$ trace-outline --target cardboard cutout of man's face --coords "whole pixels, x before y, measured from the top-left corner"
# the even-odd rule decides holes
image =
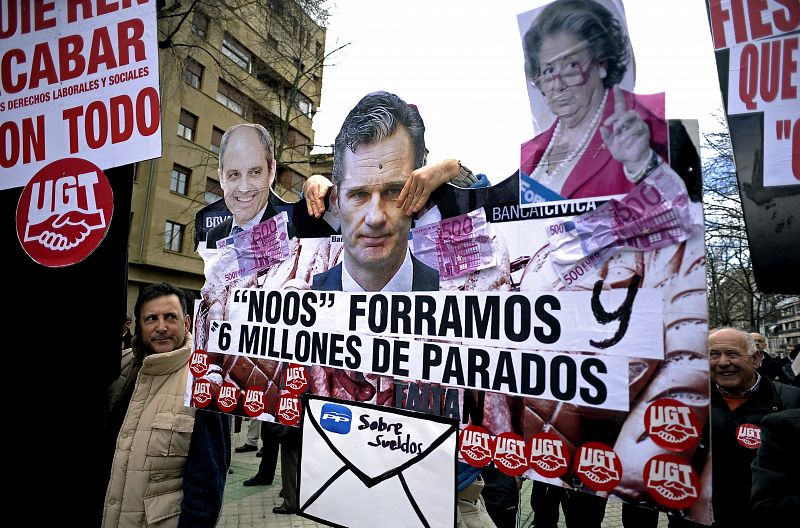
[[[349,273],[355,275],[373,270],[382,273],[398,270],[406,255],[408,236],[411,226],[411,220],[396,204],[396,200],[413,168],[413,148],[408,130],[400,127],[393,135],[381,142],[359,146],[354,152],[348,148],[344,153],[344,174],[341,183],[334,187],[333,199],[336,203],[341,222],[341,229]]]
[[[225,202],[235,219],[237,225],[242,225],[253,219],[264,207],[268,200],[271,186],[274,180],[276,167],[275,161],[268,159],[264,147],[260,141],[257,132],[247,127],[241,127],[234,132],[228,141],[223,157],[220,161],[220,184],[223,190]]]

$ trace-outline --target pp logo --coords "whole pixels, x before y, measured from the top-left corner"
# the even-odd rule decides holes
[[[477,467],[483,467],[487,465],[491,462],[495,446],[495,440],[485,428],[478,426],[470,425],[461,432],[459,440],[459,451],[463,459],[472,466]]]
[[[350,432],[352,421],[352,413],[349,408],[341,405],[330,403],[325,403],[322,407],[319,423],[323,429],[334,433],[346,435]]]
[[[541,432],[532,436],[528,446],[528,463],[533,470],[544,477],[553,478],[558,478],[565,474],[568,468],[568,450],[564,443],[559,437],[552,433],[548,432]]]
[[[645,464],[643,478],[647,492],[659,503],[673,509],[681,509],[688,508],[698,499],[700,487],[697,475],[691,466],[675,455],[663,454],[654,457]]]
[[[674,451],[683,451],[695,447],[700,441],[700,429],[698,417],[689,406],[675,399],[663,398],[652,402],[645,413],[645,429],[652,440],[660,447]]]
[[[22,191],[17,207],[16,220],[17,236],[26,253],[36,262],[47,267],[61,267],[73,265],[86,259],[100,244],[106,235],[113,211],[113,191],[103,171],[91,162],[78,158],[67,158],[52,162],[39,170]]]
[[[761,444],[761,430],[759,426],[749,423],[738,426],[736,433],[736,439],[739,444],[748,449],[758,449]]]

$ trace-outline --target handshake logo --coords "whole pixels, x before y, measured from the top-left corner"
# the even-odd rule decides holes
[[[323,405],[321,412],[320,424],[323,429],[331,432],[345,435],[350,432],[352,421],[352,413],[349,408],[341,405],[331,403],[327,403]]]

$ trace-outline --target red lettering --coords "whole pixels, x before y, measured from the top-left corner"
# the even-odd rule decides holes
[[[798,64],[794,57],[795,52],[797,51],[800,44],[800,37],[788,38],[783,40],[783,47],[781,97],[782,100],[792,100],[798,98],[797,88],[793,83],[794,75],[798,69]]]
[[[17,48],[8,51],[4,54],[0,63],[0,76],[2,79],[2,86],[5,93],[11,94],[20,92],[24,89],[27,81],[27,74],[23,72],[16,76],[18,82],[14,83],[12,79],[11,64],[12,60],[15,60],[16,64],[24,64],[25,60],[25,55],[23,50]]]
[[[80,20],[90,19],[93,15],[92,8],[92,0],[69,0],[67,9],[68,15],[68,22],[72,23],[79,19],[77,12],[79,6],[81,10]]]
[[[35,0],[31,6],[31,0],[6,0],[0,10],[0,39],[9,38],[15,36],[19,30],[20,35],[44,29],[56,27],[56,20],[52,14],[48,17],[48,12],[54,11],[55,7],[54,0]]]
[[[97,149],[104,146],[108,133],[108,116],[105,105],[100,101],[94,101],[88,105],[86,110],[85,129],[85,138],[88,148]],[[97,126],[95,129],[95,122],[97,122]]]
[[[70,35],[58,39],[59,67],[60,76],[62,81],[74,79],[82,75],[85,67],[85,59],[81,53],[83,49],[83,40],[81,35]]]
[[[746,42],[748,39],[747,28],[747,24],[744,13],[744,8],[742,4],[743,0],[731,0],[731,5],[733,16],[735,42],[738,43]]]
[[[751,34],[751,39],[758,39],[772,35],[773,30],[771,24],[762,22],[762,14],[767,8],[767,0],[748,0],[748,10]]]
[[[709,4],[713,37],[714,45],[715,50],[727,47],[725,32],[725,22],[730,21],[730,12],[722,8],[722,0],[710,0]]]
[[[48,2],[45,0],[36,0],[34,6],[34,28],[37,30],[51,28],[56,26],[56,20],[54,17],[50,18],[46,18],[46,12],[55,10],[55,6],[53,2]]]
[[[81,11],[80,19],[84,20],[90,18],[114,12],[121,9],[125,9],[131,7],[133,0],[110,1],[108,0],[69,0],[68,5],[68,21],[73,22],[79,19],[78,12],[79,7]],[[135,0],[138,5],[144,4],[149,2],[149,0]],[[97,4],[97,13],[93,13],[92,8],[95,3]]]
[[[136,105],[136,109],[138,128],[139,133],[143,136],[148,136],[154,134],[159,129],[160,123],[160,104],[158,94],[155,88],[151,87],[147,87],[140,91],[137,97]],[[146,105],[149,103],[149,112],[150,124],[145,123],[145,116],[148,109]]]
[[[781,40],[770,42],[764,42],[761,46],[761,52],[760,85],[761,99],[766,102],[771,102],[777,97],[779,89],[781,50]]]
[[[777,10],[773,12],[773,21],[777,29],[782,32],[789,32],[799,28],[800,26],[800,4],[795,0],[776,0],[776,2],[784,6],[786,11]]]
[[[63,119],[68,122],[69,136],[69,150],[70,154],[77,153],[79,149],[78,144],[78,118],[83,115],[83,106],[78,106],[73,108],[65,109],[62,113]]]
[[[107,70],[115,68],[117,65],[113,49],[107,28],[99,27],[93,33],[92,42],[87,70],[87,74],[96,73],[100,64],[103,63]]]
[[[757,106],[755,99],[758,93],[758,48],[752,44],[746,44],[742,50],[740,61],[739,92],[739,96],[748,110],[755,110]]]
[[[38,87],[41,80],[45,80],[49,84],[53,84],[58,82],[58,78],[50,52],[48,43],[39,43],[34,48],[32,62],[32,66],[29,83],[29,88],[33,89]]]
[[[119,23],[117,32],[118,40],[119,65],[126,65],[131,62],[129,54],[131,49],[133,49],[135,58],[134,63],[146,59],[145,46],[143,39],[144,31],[144,25],[142,19],[133,19]]]
[[[44,129],[45,125],[44,114],[36,117],[35,127],[33,118],[23,118],[22,123],[22,130],[21,134],[16,122],[10,121],[0,125],[0,166],[4,168],[10,168],[18,164],[21,152],[23,163],[29,163],[34,159],[39,162],[45,158],[45,138]]]
[[[126,94],[110,98],[111,116],[111,139],[112,143],[116,143],[124,141],[130,138],[133,131],[135,121],[133,118],[133,104],[130,98]],[[119,115],[122,111],[122,117]]]

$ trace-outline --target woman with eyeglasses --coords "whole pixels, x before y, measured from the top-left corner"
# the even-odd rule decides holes
[[[655,113],[663,114],[663,98],[635,95],[618,87],[629,64],[628,40],[619,22],[607,8],[593,0],[557,0],[542,10],[524,35],[525,69],[529,81],[541,94],[556,119],[550,128],[521,146],[520,195],[523,204],[567,198],[580,198],[627,193],[667,155],[667,129],[665,121]]]

